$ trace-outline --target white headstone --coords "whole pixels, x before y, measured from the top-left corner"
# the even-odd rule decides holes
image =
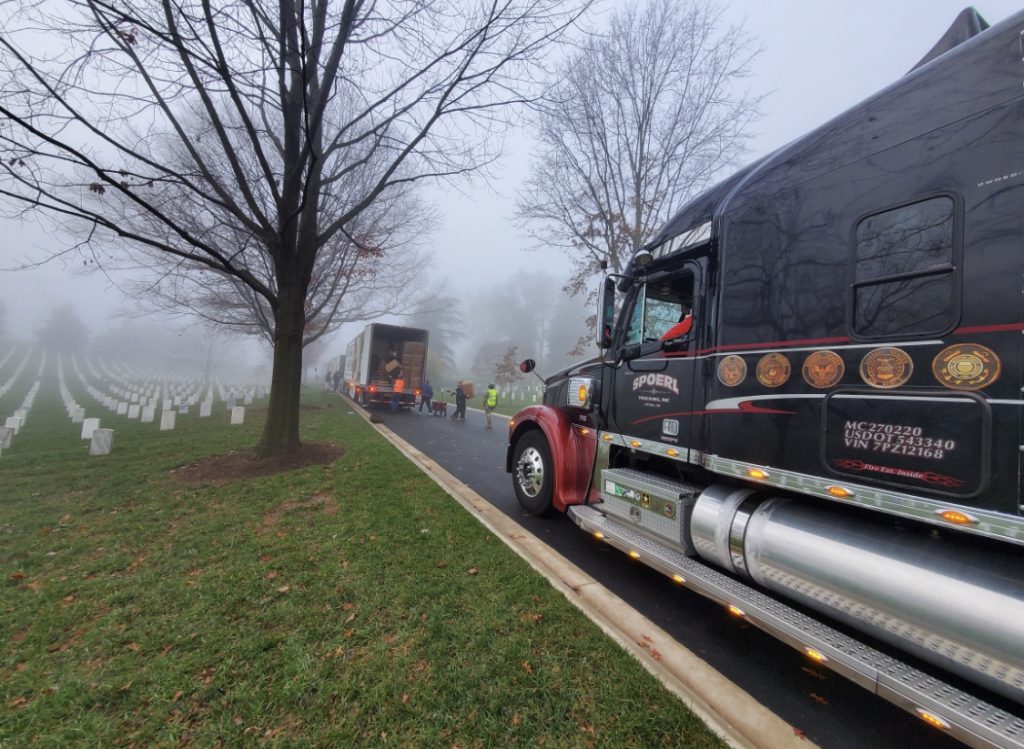
[[[14,411],[14,416],[20,419],[22,427],[27,421],[27,409],[19,409]]]
[[[10,427],[5,426],[0,428],[0,449],[9,448],[11,444],[14,434],[14,429]]]
[[[155,405],[146,405],[142,410],[140,419],[142,423],[153,423],[155,416]]]
[[[211,415],[212,403],[207,400],[200,402],[200,407],[199,416],[202,418],[208,417]]]
[[[245,408],[242,406],[236,406],[231,409],[231,414],[230,425],[240,425],[244,423]]]
[[[85,409],[81,407],[77,407],[72,410],[71,419],[74,424],[82,423],[82,422],[85,417]]]
[[[140,416],[140,408],[138,404],[129,405],[127,412],[127,417],[130,419],[138,419]]]
[[[173,430],[175,428],[176,416],[176,412],[172,410],[167,410],[162,412],[160,424],[160,430],[163,431]]]
[[[5,426],[13,429],[16,436],[19,433],[21,425],[21,419],[15,416],[6,417]]]
[[[90,446],[90,455],[106,455],[110,453],[112,448],[114,434],[114,430],[105,428],[98,428],[93,431]]]
[[[91,439],[94,431],[99,428],[100,422],[100,418],[85,418],[82,423],[83,423],[81,435],[81,439]]]
[[[124,401],[119,401],[117,407],[117,415],[126,415],[128,411],[129,404]]]

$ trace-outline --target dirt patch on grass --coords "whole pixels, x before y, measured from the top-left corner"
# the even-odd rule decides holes
[[[338,512],[338,505],[332,496],[324,492],[319,492],[310,498],[305,500],[290,499],[283,502],[266,515],[258,529],[261,532],[266,532],[275,526],[286,513],[295,510],[308,510],[322,507],[325,514],[333,515]]]
[[[316,465],[326,465],[340,458],[344,453],[344,448],[330,443],[306,443],[294,452],[283,455],[258,459],[248,452],[233,451],[225,454],[210,457],[200,461],[174,470],[170,474],[179,480],[195,485],[211,485],[218,486],[233,481],[274,475],[285,472]]]

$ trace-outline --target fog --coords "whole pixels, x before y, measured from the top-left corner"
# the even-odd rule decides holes
[[[439,309],[451,313],[445,333],[432,336],[432,344],[446,348],[456,374],[472,372],[514,346],[522,356],[536,357],[544,371],[569,361],[568,352],[584,332],[583,318],[591,312],[580,299],[568,299],[560,292],[569,265],[560,251],[534,247],[514,218],[516,193],[528,174],[533,146],[527,121],[506,137],[504,158],[470,184],[437,186],[424,195],[437,211],[439,229],[422,245],[430,259],[416,279],[420,290],[429,290]],[[737,0],[727,7],[730,20],[742,20],[764,48],[747,83],[753,93],[765,96],[745,163],[770,152],[834,116],[902,76],[929,50],[963,7],[962,0],[908,0],[898,3],[869,0],[856,3]],[[222,366],[245,372],[269,366],[270,352],[266,342],[215,335],[192,319],[141,315],[138,302],[121,290],[125,280],[85,265],[74,253],[42,262],[52,251],[70,243],[44,218],[26,217],[1,220],[4,238],[0,266],[0,340],[34,342],[58,309],[69,310],[82,324],[77,333],[89,352],[116,358],[130,358],[200,369],[210,364],[209,341],[217,341]],[[307,350],[308,370],[323,372],[329,358],[337,355],[362,325],[346,325]],[[993,25],[1019,9],[1017,0],[985,0],[976,8]],[[413,325],[414,317],[387,320]]]

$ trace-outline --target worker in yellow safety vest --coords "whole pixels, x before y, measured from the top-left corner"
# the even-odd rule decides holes
[[[498,393],[493,383],[489,384],[489,385],[485,395],[485,403],[486,429],[492,429],[491,418],[491,414],[497,405]]]

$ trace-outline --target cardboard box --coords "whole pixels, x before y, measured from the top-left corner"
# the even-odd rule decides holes
[[[398,360],[393,359],[385,363],[384,367],[385,371],[388,375],[392,375],[402,366]]]
[[[475,394],[474,384],[472,382],[464,381],[461,384],[464,392],[467,398],[473,398]]]

